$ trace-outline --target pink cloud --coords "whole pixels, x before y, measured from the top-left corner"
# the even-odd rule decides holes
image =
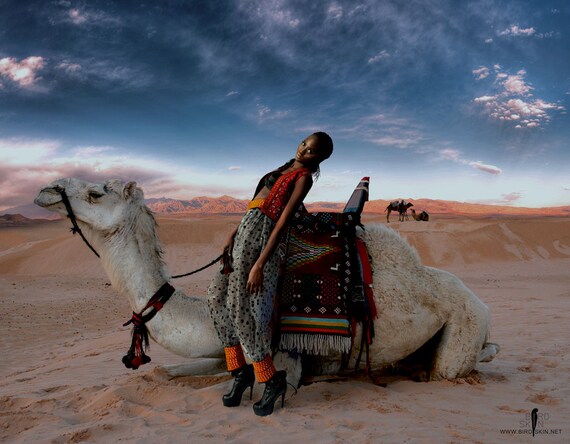
[[[439,152],[441,158],[448,160],[449,160],[460,163],[467,163],[461,157],[461,152],[457,150],[453,149],[444,149]]]
[[[513,202],[520,200],[523,195],[519,192],[511,192],[513,193],[506,194],[502,194],[503,201],[506,202],[510,203]]]
[[[74,8],[68,11],[69,18],[74,24],[79,25],[84,23],[88,20],[87,19],[86,15],[78,9]]]
[[[74,177],[95,183],[101,183],[110,179],[119,179],[124,181],[135,180],[144,191],[146,197],[160,197],[189,198],[202,195],[216,195],[225,194],[236,195],[245,191],[239,187],[203,184],[182,184],[171,178],[164,172],[156,171],[126,164],[100,169],[95,168],[91,165],[70,161],[57,165],[30,165],[17,169],[10,165],[0,165],[0,213],[8,208],[31,203],[42,187],[54,180],[67,177]]]
[[[501,197],[496,199],[490,199],[478,200],[477,203],[491,205],[501,205],[510,206],[519,201],[524,197],[523,193],[519,192],[510,192],[512,193],[501,194]]]
[[[68,61],[65,61],[60,63],[57,67],[57,68],[62,70],[71,75],[75,74],[82,70],[82,69],[81,65],[76,63],[72,63]]]
[[[199,195],[216,195],[227,194],[235,196],[245,196],[250,187],[247,176],[240,173],[239,167],[228,167],[236,172],[232,175],[232,179],[228,180],[227,169],[220,169],[206,173],[186,165],[174,165],[160,159],[130,155],[113,147],[101,146],[77,147],[71,150],[65,150],[58,141],[20,138],[0,139],[0,213],[8,208],[32,203],[39,189],[54,180],[67,177],[75,177],[95,183],[101,183],[109,179],[134,180],[145,190],[145,197],[159,197],[164,196],[185,199]]]
[[[487,173],[495,175],[498,175],[502,173],[502,169],[496,166],[492,165],[485,164],[479,161],[475,161],[477,162],[470,162],[470,165],[474,168]]]
[[[521,70],[515,75],[509,75],[503,83],[504,88],[507,93],[520,95],[524,95],[530,92],[533,88],[524,81],[524,77],[527,71]]]
[[[443,149],[438,152],[440,158],[445,160],[449,160],[456,163],[464,165],[469,165],[474,168],[479,170],[490,174],[497,175],[502,173],[502,169],[496,166],[492,165],[485,164],[479,161],[471,161],[467,159],[463,158],[461,151],[455,149],[451,149]]]
[[[484,106],[485,112],[493,119],[505,122],[516,122],[515,129],[531,128],[536,128],[540,127],[551,119],[550,112],[555,111],[564,111],[565,107],[559,104],[547,102],[542,99],[534,98],[532,92],[535,89],[525,81],[526,70],[520,69],[514,76],[500,71],[501,67],[495,64],[496,76],[495,87],[501,89],[496,95],[483,95],[474,99],[474,103]]]
[[[484,79],[489,76],[489,72],[490,73],[488,68],[484,66],[481,66],[481,67],[472,71],[472,73],[476,76],[476,80],[480,80]]]
[[[529,37],[535,34],[536,30],[532,27],[526,28],[521,28],[517,25],[512,24],[511,26],[506,29],[498,33],[499,36],[516,36]]]
[[[483,96],[476,98],[473,100],[477,103],[485,103],[494,102],[497,98],[497,96]]]
[[[4,58],[0,59],[0,76],[1,76],[10,80],[22,87],[31,87],[37,80],[36,76],[38,71],[40,71],[44,66],[44,58],[37,56],[32,56],[18,62],[15,58]]]
[[[373,64],[381,61],[390,57],[390,54],[385,50],[383,50],[376,55],[368,59],[368,63],[371,64]]]

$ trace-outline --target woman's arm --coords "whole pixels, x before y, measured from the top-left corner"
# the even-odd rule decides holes
[[[253,266],[250,272],[246,288],[248,292],[253,293],[261,291],[263,279],[263,268],[277,247],[279,243],[282,233],[291,217],[297,209],[304,199],[312,186],[313,183],[311,175],[304,175],[296,181],[294,189],[286,205],[269,237],[267,242],[259,257]]]
[[[232,232],[229,237],[228,237],[223,249],[224,253],[226,250],[230,252],[231,252],[233,247],[234,239],[237,233],[239,225],[232,231]]]

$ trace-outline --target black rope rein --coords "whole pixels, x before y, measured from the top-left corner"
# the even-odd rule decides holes
[[[68,218],[70,219],[73,226],[70,231],[74,234],[78,233],[86,244],[97,257],[101,257],[100,256],[90,243],[86,239],[77,223],[76,219],[74,214],[68,197],[66,193],[65,188],[57,187],[57,190],[61,196],[63,202],[66,208],[68,214]]]
[[[213,265],[217,262],[221,260],[224,255],[224,253],[213,260],[209,263],[200,268],[188,273],[172,276],[170,278],[175,279],[191,275],[199,272]]]
[[[140,366],[151,361],[151,359],[145,352],[149,345],[149,333],[146,323],[150,321],[170,298],[173,294],[175,290],[167,281],[151,298],[143,310],[139,313],[133,312],[132,318],[122,326],[127,326],[132,323],[133,324],[132,339],[130,348],[127,353],[122,359],[123,364],[128,368],[135,370]],[[78,225],[68,197],[64,187],[58,186],[55,189],[60,195],[67,212],[67,216],[70,220],[72,224],[71,232],[74,234],[79,233],[84,242],[99,259],[101,257],[85,237]],[[174,279],[192,275],[213,265],[225,256],[227,257],[226,252],[209,263],[202,267],[189,273],[173,276]],[[144,311],[151,307],[150,313],[144,314]],[[226,260],[224,260],[224,271],[226,268]]]

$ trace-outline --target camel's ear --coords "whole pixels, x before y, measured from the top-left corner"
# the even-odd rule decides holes
[[[126,184],[123,188],[123,196],[125,200],[127,200],[133,197],[136,191],[137,187],[137,186],[136,182],[132,181]]]

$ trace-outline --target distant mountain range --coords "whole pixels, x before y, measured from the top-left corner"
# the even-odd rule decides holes
[[[209,197],[197,197],[190,200],[180,200],[163,197],[146,199],[147,206],[154,212],[158,214],[205,214],[226,213],[230,214],[235,213],[244,213],[247,207],[249,201],[237,199],[225,195],[217,198]]]
[[[24,216],[20,214],[5,214],[0,216],[0,227],[10,227],[25,226],[40,223],[44,223],[49,221],[45,219],[31,219]]]
[[[413,209],[417,212],[425,211],[431,214],[456,214],[489,215],[549,215],[566,216],[570,215],[570,206],[539,208],[529,208],[505,206],[477,204],[441,200],[421,199],[409,199],[405,201],[414,203]],[[155,214],[242,214],[246,211],[249,200],[236,199],[229,196],[223,196],[218,198],[206,197],[199,197],[189,200],[180,200],[168,198],[147,199],[146,203]],[[315,202],[306,205],[309,211],[326,211],[341,212],[346,204],[342,202]],[[384,213],[386,208],[391,201],[387,200],[372,200],[365,204],[364,213]]]
[[[426,199],[406,199],[414,204],[413,208],[418,212],[425,211],[431,214],[461,214],[478,216],[495,215],[514,215],[559,216],[570,216],[570,206],[531,208],[480,204],[451,201]],[[198,197],[188,200],[181,200],[163,197],[146,199],[146,203],[155,214],[169,215],[242,214],[247,210],[248,200],[236,199],[229,196],[219,197]],[[29,219],[57,219],[58,215],[32,204],[6,209],[4,215],[19,215]],[[339,212],[344,208],[345,202],[315,202],[306,205],[309,211],[326,211]],[[390,201],[388,200],[373,200],[365,204],[364,213],[373,214],[382,214]]]

